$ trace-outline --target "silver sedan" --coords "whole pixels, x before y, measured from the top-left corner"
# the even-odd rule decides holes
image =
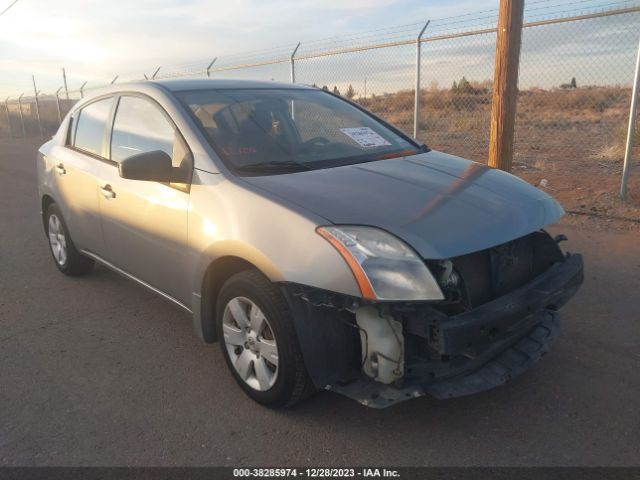
[[[445,399],[493,388],[524,371],[547,351],[559,330],[558,310],[582,284],[583,271],[581,255],[566,255],[542,228],[560,218],[564,211],[550,196],[509,174],[428,148],[354,103],[320,89],[288,84],[207,79],[147,82],[113,86],[86,97],[69,112],[55,136],[39,149],[37,165],[43,223],[56,267],[66,275],[88,274],[97,262],[150,289],[191,313],[196,333],[206,342],[220,341],[229,369],[243,390],[256,401],[273,408],[293,406],[318,389],[331,389],[376,408],[425,394]]]

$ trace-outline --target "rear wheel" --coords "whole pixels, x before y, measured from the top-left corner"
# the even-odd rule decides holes
[[[72,241],[63,218],[57,206],[53,203],[46,212],[45,224],[51,252],[55,263],[59,270],[67,275],[80,275],[85,274],[91,271],[94,264],[93,260],[81,254],[76,248]]]
[[[217,322],[218,334],[225,359],[234,377],[243,390],[255,401],[272,408],[279,408],[292,406],[308,397],[314,389],[306,370],[297,338],[286,302],[278,288],[260,273],[251,269],[232,276],[222,287],[217,304]]]

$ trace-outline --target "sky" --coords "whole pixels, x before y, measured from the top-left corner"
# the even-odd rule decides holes
[[[431,33],[494,23],[498,0],[276,0],[270,1],[248,0],[205,1],[201,0],[20,0],[0,18],[0,98],[33,92],[31,76],[35,75],[39,90],[53,93],[62,83],[61,67],[65,67],[70,90],[76,89],[86,80],[89,87],[107,83],[117,74],[121,79],[138,79],[162,65],[162,73],[184,69],[203,69],[212,57],[218,57],[217,66],[287,55],[300,40],[302,44],[300,54],[315,50],[348,46],[352,43],[411,38],[417,34],[426,19],[435,19],[430,28]],[[370,57],[356,76],[361,83],[369,76],[369,90],[391,88],[392,77],[409,75],[415,49],[410,47]],[[527,7],[535,18],[570,10],[575,12],[612,4],[617,0],[527,0]],[[475,64],[488,79],[487,61],[492,61],[494,36],[463,41],[458,47],[458,55],[466,51],[469,68]],[[255,75],[287,81],[288,64],[269,67],[274,71],[224,72],[225,77]],[[300,74],[322,82],[322,70],[329,65],[306,66],[301,61]],[[349,69],[349,58],[332,57],[341,69]],[[453,74],[434,77],[432,81],[448,82]],[[386,85],[376,86],[376,76],[386,75]],[[618,6],[638,5],[638,1],[617,1]],[[0,0],[0,11],[10,4],[12,0]],[[443,52],[429,58],[434,66]],[[617,34],[615,25],[610,34]],[[407,67],[401,70],[398,61]]]

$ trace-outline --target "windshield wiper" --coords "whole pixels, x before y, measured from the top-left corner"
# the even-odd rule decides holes
[[[239,166],[235,168],[236,171],[243,172],[270,171],[277,171],[281,170],[288,171],[303,171],[313,169],[308,165],[293,161],[273,161],[269,162],[261,162]]]
[[[377,155],[372,156],[372,160],[381,160],[390,159],[409,156],[415,155],[421,152],[424,152],[424,150],[408,149],[389,153],[384,153]]]

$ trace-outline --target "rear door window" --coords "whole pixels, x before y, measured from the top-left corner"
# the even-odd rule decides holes
[[[114,100],[114,98],[107,98],[92,103],[81,109],[78,115],[76,123],[75,135],[72,135],[73,145],[77,148],[95,155],[103,156],[103,143],[105,135],[105,128],[109,119]]]

